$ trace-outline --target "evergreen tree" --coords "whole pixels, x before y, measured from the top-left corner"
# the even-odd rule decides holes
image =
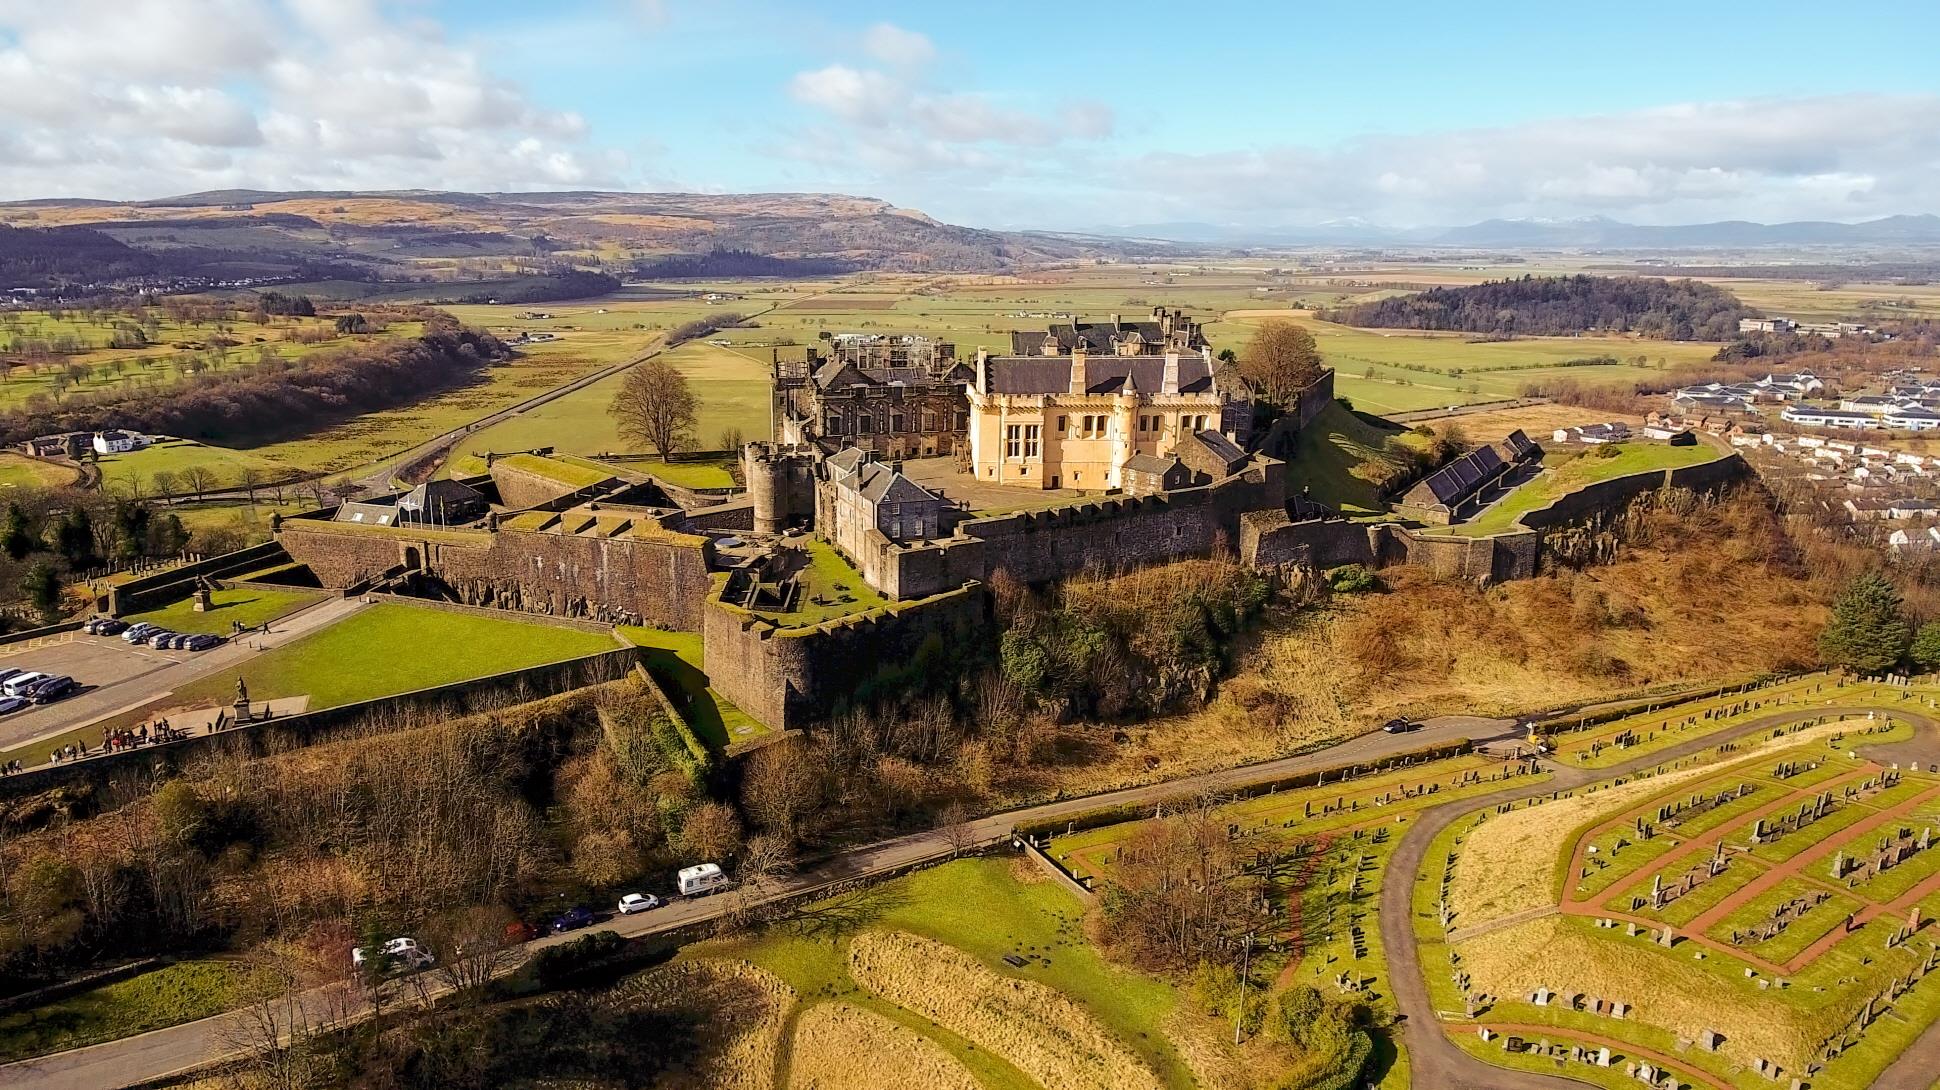
[[[24,597],[35,607],[44,623],[52,623],[59,620],[62,613],[61,605],[62,591],[60,580],[52,564],[44,559],[34,563],[22,580],[20,589]]]
[[[1876,571],[1856,577],[1839,596],[1833,607],[1833,616],[1819,636],[1819,648],[1825,663],[1865,674],[1882,673],[1897,664],[1908,649],[1911,631],[1901,612],[1901,599],[1887,579]]]
[[[22,559],[35,548],[35,541],[30,533],[27,517],[17,503],[10,503],[7,508],[4,521],[0,526],[0,546],[11,559],[18,560]]]
[[[1927,622],[1918,629],[1909,648],[1908,657],[1913,664],[1925,672],[1940,669],[1940,622]]]

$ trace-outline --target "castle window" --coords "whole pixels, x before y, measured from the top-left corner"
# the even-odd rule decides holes
[[[895,433],[902,433],[905,429],[905,419],[903,415],[899,414],[894,414],[891,418],[891,431]]]
[[[1056,429],[1057,433],[1061,435],[1068,430],[1068,417],[1060,414],[1057,418]]]
[[[1038,458],[1040,447],[1040,425],[1018,425],[1006,425],[1006,458]]]
[[[867,435],[873,434],[874,430],[874,420],[872,416],[865,414],[858,417],[858,434]]]

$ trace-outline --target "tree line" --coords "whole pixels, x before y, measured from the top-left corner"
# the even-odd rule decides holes
[[[37,435],[70,431],[124,429],[210,440],[260,439],[306,429],[323,420],[394,406],[472,379],[481,368],[510,355],[504,345],[490,334],[466,328],[447,315],[434,311],[426,317],[424,334],[416,339],[382,341],[317,352],[297,360],[269,355],[243,367],[192,376],[169,388],[133,398],[115,390],[78,395],[59,406],[37,405],[0,415],[0,442],[16,443]]]
[[[1352,326],[1450,331],[1490,335],[1571,335],[1585,333],[1633,333],[1647,338],[1670,340],[1726,340],[1737,336],[1738,319],[1758,314],[1724,289],[1697,281],[1638,277],[1605,277],[1579,274],[1561,277],[1524,277],[1471,285],[1433,288],[1423,292],[1332,309],[1323,314],[1327,320]]]

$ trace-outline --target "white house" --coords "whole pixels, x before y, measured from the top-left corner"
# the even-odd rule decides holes
[[[1891,429],[1921,432],[1940,428],[1940,414],[1919,407],[1900,407],[1888,412],[1883,419],[1886,426]]]
[[[1877,429],[1880,425],[1879,418],[1868,413],[1790,404],[1781,414],[1781,418],[1787,422],[1802,426],[1850,429]]]
[[[1929,526],[1922,530],[1896,529],[1888,536],[1888,544],[1895,551],[1910,549],[1932,549],[1940,546],[1940,527]]]
[[[151,440],[145,435],[117,430],[94,433],[91,440],[92,449],[99,454],[123,453],[143,449],[151,444]]]

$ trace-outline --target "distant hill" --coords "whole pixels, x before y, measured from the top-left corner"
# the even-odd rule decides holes
[[[117,278],[139,276],[152,272],[158,262],[153,256],[123,244],[105,233],[82,227],[65,227],[42,230],[27,230],[0,226],[0,290],[17,287],[40,288],[74,278],[104,275]]]
[[[23,228],[84,228],[135,251],[164,257],[168,273],[224,279],[286,275],[324,265],[348,267],[352,279],[395,281],[427,278],[449,267],[451,260],[478,259],[480,270],[527,262],[623,274],[634,268],[685,260],[702,269],[717,252],[772,258],[809,268],[990,271],[1090,256],[1118,256],[1141,248],[1113,240],[1043,233],[991,231],[950,225],[873,198],[823,194],[480,193],[223,190],[147,201],[38,200],[0,204],[0,223]]]
[[[1738,319],[1758,314],[1724,289],[1696,281],[1578,275],[1562,277],[1528,277],[1455,287],[1439,287],[1412,295],[1394,297],[1326,312],[1329,321],[1365,327],[1455,331],[1487,335],[1569,335],[1594,332],[1627,333],[1667,340],[1724,340],[1736,336]]]
[[[1535,248],[1611,248],[1656,249],[1783,246],[1788,245],[1843,245],[1940,244],[1940,215],[1893,216],[1856,224],[1821,221],[1801,221],[1772,224],[1739,221],[1667,226],[1636,225],[1599,217],[1567,221],[1491,220],[1443,232],[1432,239],[1436,245]]]

